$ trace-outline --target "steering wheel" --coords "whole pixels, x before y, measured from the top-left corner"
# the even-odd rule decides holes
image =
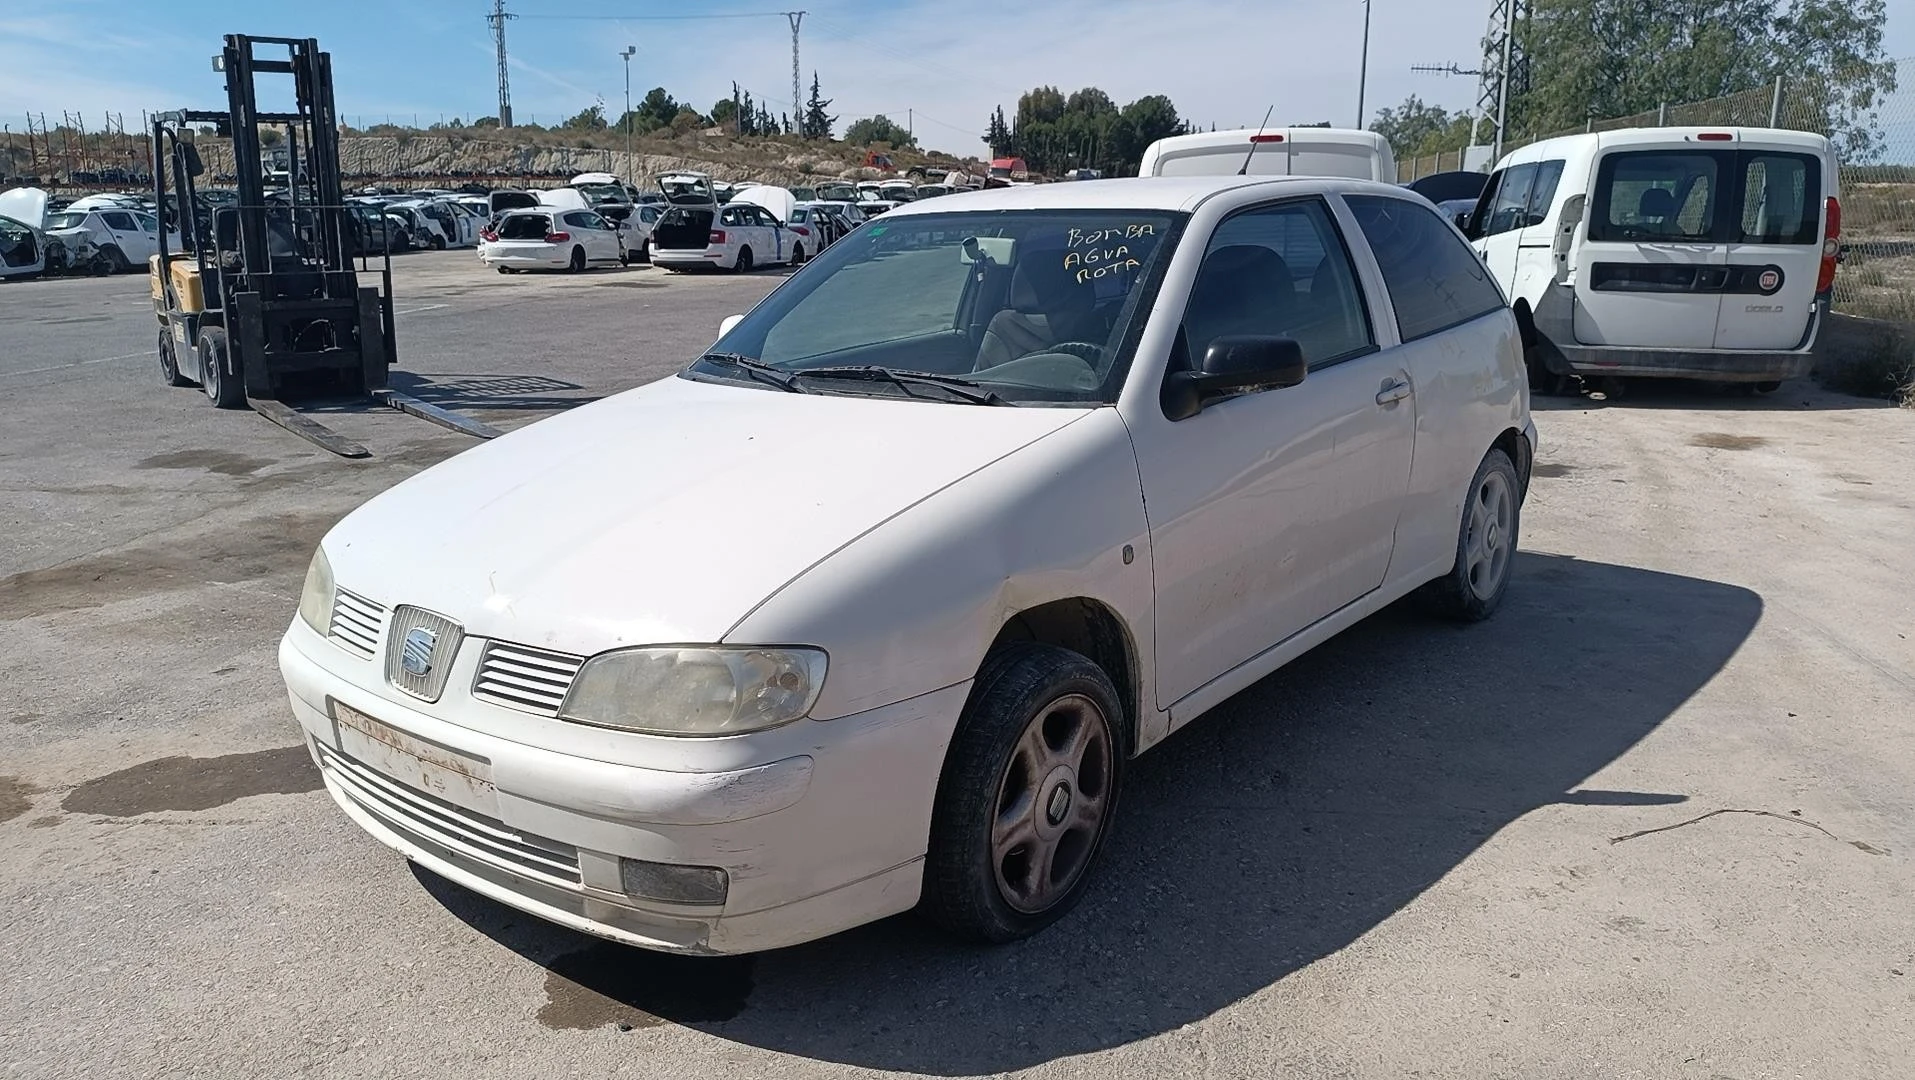
[[[1095,344],[1078,341],[1068,341],[1046,346],[1040,352],[1065,354],[1078,357],[1094,368],[1101,359],[1104,348]]]

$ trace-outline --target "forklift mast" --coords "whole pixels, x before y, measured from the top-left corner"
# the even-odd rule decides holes
[[[285,132],[288,189],[291,206],[310,206],[312,230],[303,238],[311,248],[302,261],[325,268],[350,268],[342,226],[345,220],[339,154],[338,129],[329,54],[320,50],[316,40],[227,35],[219,66],[225,75],[232,143],[237,179],[240,254],[249,275],[270,271],[273,266],[268,224],[265,155],[260,134],[262,124]],[[262,73],[290,74],[295,89],[295,112],[260,112],[256,77]],[[256,56],[255,45],[284,46],[288,59],[267,59]]]

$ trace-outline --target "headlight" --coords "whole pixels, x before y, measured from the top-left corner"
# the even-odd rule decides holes
[[[322,636],[328,634],[334,602],[335,586],[333,574],[323,549],[317,549],[307,571],[298,609],[300,617],[314,630]]]
[[[715,646],[641,648],[604,654],[587,661],[574,682],[560,713],[565,719],[653,734],[689,736],[723,736],[767,729],[804,717],[816,702],[826,672],[826,654],[810,648],[740,648]]]

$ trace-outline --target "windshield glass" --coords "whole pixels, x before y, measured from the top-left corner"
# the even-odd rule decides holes
[[[1007,403],[1111,404],[1121,388],[1155,277],[1167,259],[1184,216],[1159,211],[1055,210],[928,214],[884,219],[829,246],[713,346],[716,353],[753,359],[795,376],[796,388],[819,393],[904,394],[896,383],[805,374],[846,367],[932,375],[990,392]],[[708,357],[693,364],[687,375],[766,385],[747,378],[738,366]]]

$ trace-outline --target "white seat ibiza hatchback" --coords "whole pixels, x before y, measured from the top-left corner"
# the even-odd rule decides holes
[[[372,835],[447,879],[554,922],[648,949],[735,954],[790,945],[916,907],[963,937],[1005,942],[1055,921],[1086,889],[1136,754],[1301,653],[1408,593],[1460,620],[1489,616],[1508,586],[1534,443],[1517,321],[1461,235],[1417,196],[1384,184],[1340,179],[1199,177],[1094,181],[961,194],[899,207],[825,249],[678,374],[500,437],[397,485],[348,516],[323,539],[279,655],[294,712],[337,804]]]

